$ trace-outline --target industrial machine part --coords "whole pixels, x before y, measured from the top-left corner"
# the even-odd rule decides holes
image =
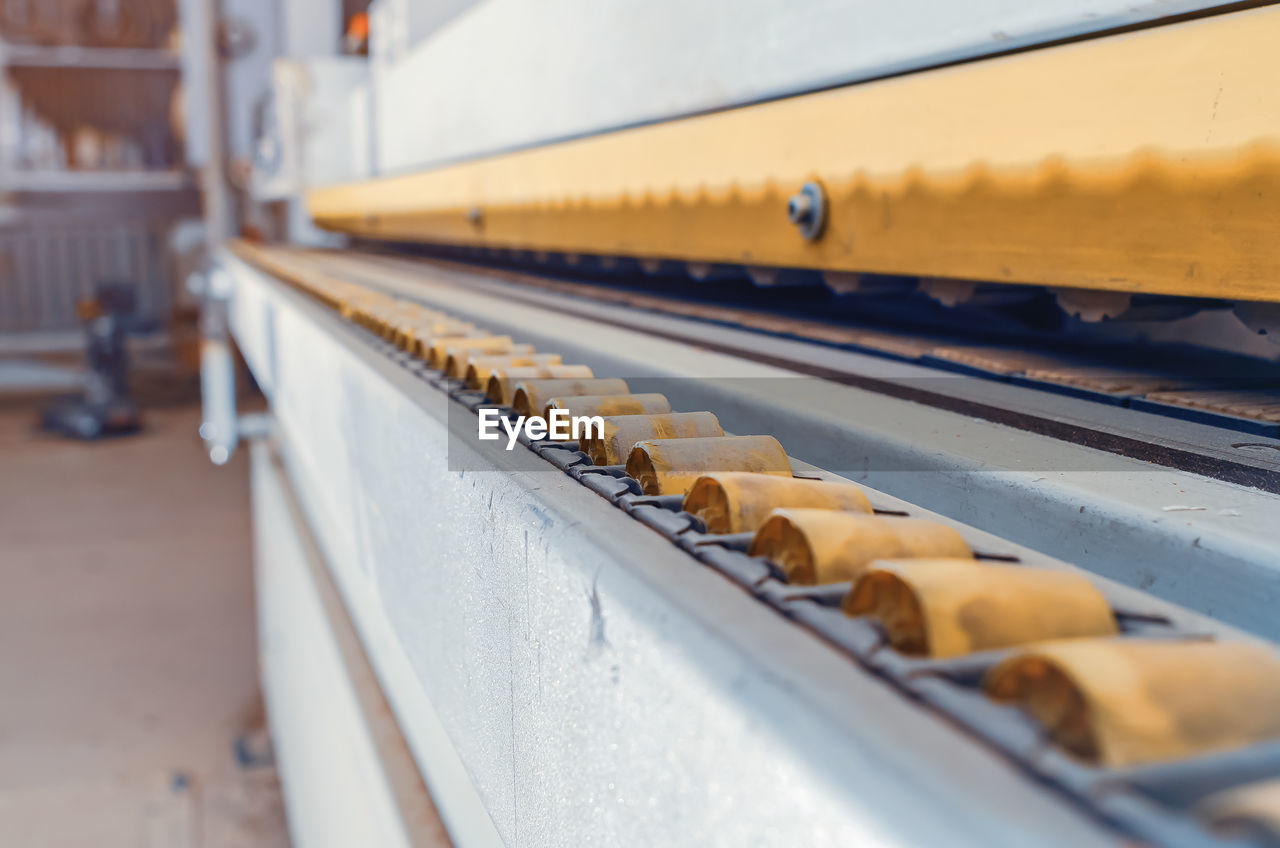
[[[136,288],[132,283],[109,282],[98,285],[92,298],[81,301],[79,309],[86,337],[85,356],[87,370],[82,395],[59,398],[44,410],[42,427],[79,439],[90,440],[106,435],[119,435],[137,432],[142,425],[139,407],[130,390],[129,383],[130,370],[127,340],[129,336],[154,331],[158,326],[156,319],[137,316]]]
[[[1280,678],[1277,650],[1213,619],[1130,589],[863,485],[843,481],[788,454],[773,436],[725,435],[641,440],[630,452],[629,467],[597,464],[573,442],[526,440],[517,453],[488,452],[481,463],[462,459],[478,450],[473,413],[497,403],[424,358],[430,354],[383,325],[421,310],[472,322],[439,276],[399,289],[397,276],[353,257],[337,268],[331,257],[244,246],[224,261],[236,283],[232,320],[271,396],[292,475],[312,481],[303,497],[347,594],[362,598],[360,619],[379,644],[422,653],[383,661],[391,701],[410,704],[425,685],[432,703],[452,704],[440,719],[467,769],[480,769],[479,805],[505,814],[499,833],[559,802],[521,781],[526,768],[574,787],[594,780],[581,772],[590,743],[566,760],[548,748],[571,729],[547,723],[564,696],[587,699],[636,753],[627,761],[645,793],[676,813],[683,832],[707,827],[707,808],[696,799],[712,784],[672,782],[654,755],[668,749],[666,720],[697,738],[711,733],[717,775],[727,766],[722,708],[772,715],[754,719],[766,734],[787,733],[786,754],[768,744],[770,766],[735,764],[735,773],[765,781],[752,796],[788,799],[753,811],[735,804],[735,831],[745,839],[769,822],[782,845],[875,828],[889,843],[920,844],[941,826],[949,844],[1115,844],[1127,838],[1168,845],[1218,845],[1210,794],[1279,773],[1271,723]],[[503,666],[516,701],[501,715],[518,722],[509,732],[521,796],[501,803],[487,789],[483,738],[460,732],[479,702],[462,689],[443,643],[410,636],[421,631],[421,610],[445,611],[469,591],[447,563],[476,534],[504,527],[489,563],[499,584],[515,580],[531,550],[545,550],[517,620],[533,622],[559,608],[545,592],[564,577],[588,580],[582,628],[588,657],[571,660],[541,641],[558,667],[592,674],[591,656],[611,657],[622,700],[576,684],[543,704],[546,683],[523,660]],[[670,656],[651,641],[664,642],[692,616],[784,678],[788,698],[756,688],[751,674],[714,696],[700,686],[719,658],[670,680]],[[845,681],[872,683],[913,699],[851,712],[850,690],[831,705],[854,722],[815,741],[800,730],[819,720],[821,706]],[[408,524],[387,520],[427,502],[458,527],[424,542],[434,551],[425,570],[401,564]],[[406,433],[375,451],[359,434],[379,425],[346,412],[366,404],[330,397],[324,386],[374,393]],[[375,537],[363,541],[324,482],[335,474],[391,490],[363,489],[359,497],[375,499]],[[579,821],[537,824],[536,842],[604,833],[624,819],[649,837],[680,841],[663,823],[645,815],[610,818],[605,831]],[[997,795],[958,802],[976,784],[957,778],[960,750],[976,743],[1004,775],[984,779]],[[335,465],[311,424],[316,403],[337,404],[342,439],[360,452]],[[891,769],[835,756],[833,747],[870,734],[896,751]],[[941,782],[930,782],[928,815],[894,808],[906,787],[890,775],[914,774],[918,763]],[[268,366],[260,347],[267,314],[276,328],[289,327],[298,348]],[[649,575],[660,594],[680,588],[680,612],[628,587],[612,586],[623,574]],[[719,604],[731,597],[775,611],[791,635],[782,637],[742,608],[724,617]],[[682,703],[685,696],[718,706],[689,713],[679,708],[641,708],[635,684]],[[525,521],[504,521],[486,506],[499,490],[518,514],[544,515],[537,539]],[[464,827],[455,834],[451,814],[467,817],[478,799],[467,797],[440,803],[455,840],[484,839]],[[441,741],[433,736],[413,745],[432,787]],[[584,357],[585,324],[560,356],[583,359],[605,374],[607,352]],[[406,462],[428,474],[426,500],[404,497]],[[486,328],[543,351],[556,346],[513,325]],[[658,759],[687,774],[700,745]],[[561,383],[561,403],[608,377]],[[420,459],[401,457],[402,438],[433,446]],[[319,364],[339,383],[294,379]],[[577,480],[588,502],[546,477]],[[645,656],[669,676],[663,684],[647,676]],[[1274,496],[1248,494],[1256,508],[1274,509]],[[1044,830],[1046,818],[1064,813],[1066,830]],[[1036,806],[1036,824],[1025,830],[1019,813]],[[721,512],[740,516],[736,527],[710,521]],[[504,629],[497,643],[514,648],[519,635]],[[832,650],[845,657],[843,667],[823,663]],[[664,396],[680,398],[679,384],[665,381]],[[496,304],[479,293],[471,296],[481,311]],[[609,539],[612,552],[602,559],[593,547]],[[684,649],[700,652],[710,643],[696,637]],[[826,798],[820,812],[800,798]],[[772,810],[808,811],[774,820]],[[824,682],[802,683],[811,667]]]
[[[295,57],[279,74],[275,107],[287,130],[270,147],[261,200],[288,205],[287,244],[235,242],[220,253],[226,324],[272,406],[271,445],[254,444],[255,484],[296,505],[294,522],[257,522],[264,561],[286,536],[308,536],[345,603],[391,710],[454,844],[1260,845],[1276,839],[1273,781],[1280,778],[1279,594],[1280,376],[1268,338],[1280,264],[1268,234],[1275,218],[1277,122],[1267,84],[1279,18],[1272,5],[1048,1],[1011,13],[1002,2],[899,4],[834,0],[818,10],[776,0],[657,1],[600,14],[581,0],[479,0],[425,13],[415,3],[380,0],[370,12],[369,60]],[[544,439],[517,422],[556,411],[603,418],[600,437]],[[352,805],[411,834],[373,778]],[[210,447],[235,450],[236,416],[213,399],[210,417],[233,428]],[[298,704],[299,685],[274,667],[273,700]],[[298,778],[296,810],[315,805],[323,789]],[[276,596],[269,626],[290,633],[288,605]],[[510,427],[511,441],[478,438],[492,420]]]
[[[1257,234],[1274,214],[1275,123],[1263,81],[1280,21],[1277,9],[1259,8],[948,67],[432,167],[423,171],[319,188],[308,193],[309,211],[322,226],[367,237],[492,248],[943,278],[1245,301],[1278,301],[1275,251]]]

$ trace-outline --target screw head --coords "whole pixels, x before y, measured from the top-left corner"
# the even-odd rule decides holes
[[[798,228],[802,236],[808,240],[816,240],[822,233],[825,224],[826,212],[826,200],[823,188],[817,182],[808,182],[799,191],[788,200],[787,212],[789,221]]]
[[[791,223],[798,225],[805,223],[812,217],[813,209],[812,200],[807,194],[799,193],[790,198],[788,204],[788,217]]]

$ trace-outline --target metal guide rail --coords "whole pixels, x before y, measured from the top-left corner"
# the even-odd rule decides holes
[[[863,83],[355,182],[316,188],[307,194],[308,210],[321,227],[382,240],[742,265],[766,270],[803,268],[1110,292],[1154,294],[1276,304],[1278,255],[1268,237],[1279,171],[1274,101],[1266,81],[1274,75],[1273,45],[1280,32],[1280,10],[1266,6]]]
[[[560,279],[536,273],[531,273],[484,266],[487,275],[529,287],[582,299],[665,313],[860,352],[1123,407],[1137,409],[1270,438],[1280,438],[1280,364],[1240,357],[1210,356],[1174,347],[1153,351],[1130,345],[1096,345],[1097,350],[1065,349],[1048,344],[975,342],[971,339],[950,337],[945,333],[854,325],[776,312],[733,303],[690,301],[630,286],[617,287]],[[390,268],[415,269],[412,258],[361,253],[356,258]],[[601,268],[599,277],[610,280],[610,270]]]
[[[240,256],[320,300],[369,332],[369,342],[470,410],[493,409],[508,420],[554,409],[603,416],[603,432],[576,442],[520,438],[526,448],[798,625],[842,650],[863,667],[972,733],[1121,833],[1160,845],[1276,844],[1280,837],[1280,657],[1272,648],[1210,620],[1041,556],[795,460],[772,437],[725,434],[712,412],[674,412],[660,393],[633,394],[619,378],[607,378],[421,304],[332,276],[286,253],[241,246]]]

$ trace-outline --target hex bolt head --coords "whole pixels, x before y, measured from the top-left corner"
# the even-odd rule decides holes
[[[797,227],[804,238],[808,240],[816,240],[821,234],[825,225],[826,213],[826,200],[823,188],[817,182],[808,182],[799,191],[788,200],[787,212],[789,221]]]

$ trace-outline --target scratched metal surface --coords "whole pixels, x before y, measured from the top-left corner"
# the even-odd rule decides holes
[[[348,339],[351,331],[318,308],[239,265],[233,312],[238,341],[268,389],[303,506],[352,608],[384,685],[456,841],[473,845],[497,839],[507,844],[1064,845],[1112,844],[1114,840],[986,750],[921,710],[566,477],[520,465],[517,452],[500,472],[451,471],[445,396]],[[453,756],[471,786],[444,786],[436,764]],[[423,721],[438,722],[450,751],[426,743],[414,728]],[[478,825],[468,797],[478,799],[492,822],[491,832]]]

